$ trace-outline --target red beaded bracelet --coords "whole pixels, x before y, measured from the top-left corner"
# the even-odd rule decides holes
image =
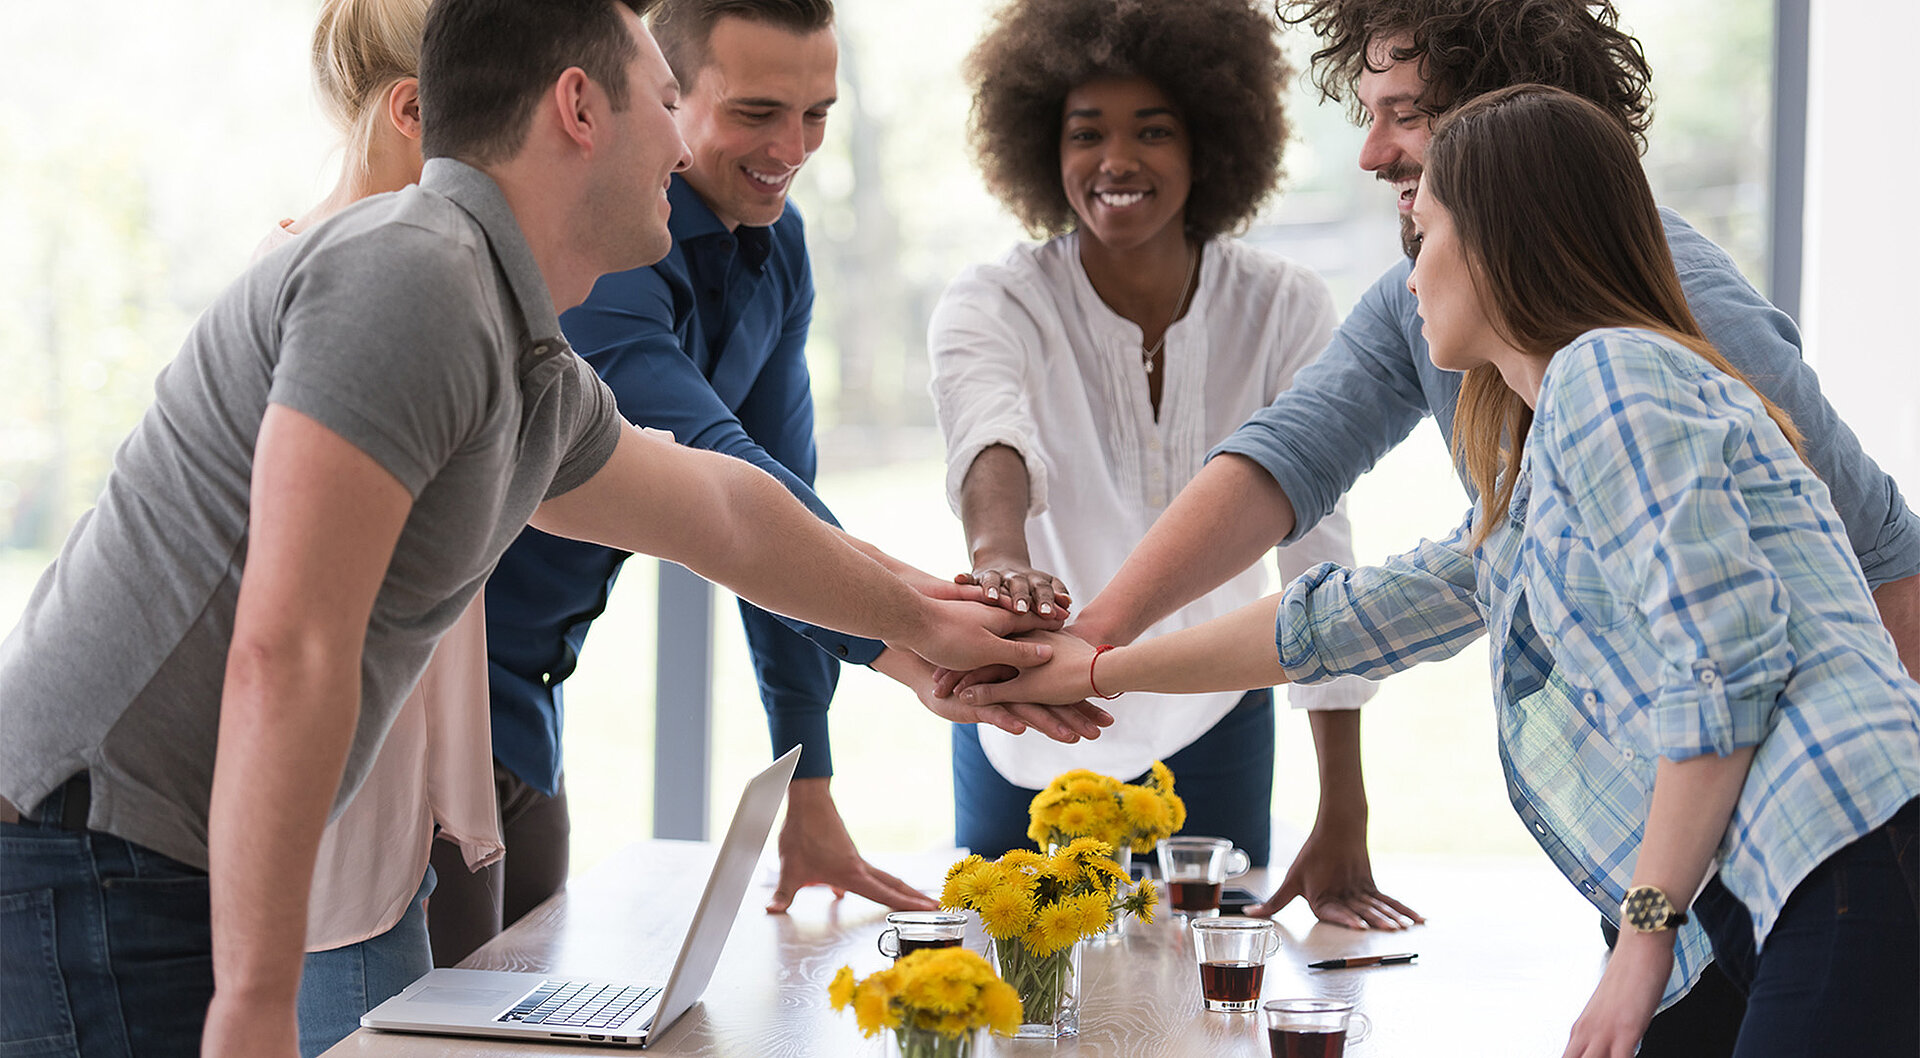
[[[1099,691],[1094,681],[1094,667],[1100,655],[1116,648],[1111,643],[1097,646],[1089,663],[1089,684],[1095,696],[1105,700],[1111,700],[1118,697],[1118,693],[1114,694],[1104,694]]]

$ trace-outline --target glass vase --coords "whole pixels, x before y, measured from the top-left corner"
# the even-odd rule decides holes
[[[1018,937],[1004,940],[989,938],[993,962],[1003,980],[1013,987],[1021,999],[1023,1010],[1022,1022],[1014,1036],[1019,1039],[1056,1039],[1078,1035],[1083,941],[1044,956],[1035,954]]]
[[[1106,927],[1086,938],[1085,943],[1092,945],[1102,945],[1115,943],[1123,939],[1126,920],[1131,916],[1117,911]],[[1111,857],[1118,865],[1123,876],[1130,879],[1119,883],[1115,896],[1116,904],[1130,895],[1133,887],[1131,880],[1131,864],[1133,851],[1131,847],[1123,844],[1118,846]]]
[[[886,1033],[888,1058],[972,1058],[985,1052],[980,1044],[981,1030],[975,1029],[966,1031],[957,1036],[947,1036],[930,1029],[918,1028],[908,1025]]]

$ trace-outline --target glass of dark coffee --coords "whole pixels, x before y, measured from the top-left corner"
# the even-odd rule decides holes
[[[1342,1058],[1347,1043],[1363,1040],[1370,1030],[1370,1023],[1365,1015],[1355,1012],[1352,1003],[1332,999],[1309,998],[1268,1001],[1262,1008],[1267,1027],[1272,1058]]]
[[[1275,925],[1270,920],[1235,917],[1196,918],[1190,924],[1205,1008],[1210,1011],[1232,1013],[1250,1013],[1257,1008],[1267,960],[1280,948],[1281,938]]]
[[[1166,884],[1169,904],[1175,913],[1185,918],[1217,916],[1223,882],[1244,873],[1251,867],[1248,855],[1223,838],[1182,836],[1165,839],[1158,844],[1157,853],[1162,878]]]
[[[957,947],[962,944],[967,920],[965,914],[940,911],[928,912],[905,911],[890,913],[886,918],[887,926],[877,941],[880,952],[896,960],[915,951],[931,948]]]

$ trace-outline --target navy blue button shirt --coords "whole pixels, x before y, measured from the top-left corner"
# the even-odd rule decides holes
[[[601,277],[588,300],[559,318],[566,338],[612,388],[624,417],[639,425],[671,430],[679,442],[743,458],[772,474],[826,521],[835,519],[811,489],[817,463],[809,375],[804,353],[814,293],[800,215],[791,203],[772,227],[728,230],[678,174],[669,191],[673,248],[657,265]],[[522,780],[552,795],[561,769],[562,690],[593,620],[602,613],[626,552],[555,537],[529,527],[507,552],[486,585],[486,603],[494,756]],[[863,664],[877,657],[884,644],[781,618],[742,601],[740,607],[776,755],[798,744],[805,747],[796,777],[831,775],[827,709],[837,681],[839,658]]]

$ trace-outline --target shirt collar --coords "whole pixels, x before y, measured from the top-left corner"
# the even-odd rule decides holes
[[[693,242],[710,239],[729,239],[741,249],[745,263],[757,271],[762,271],[770,254],[772,241],[770,228],[740,225],[730,232],[703,199],[679,173],[671,177],[668,195],[672,211],[669,224],[671,234],[676,245],[685,246]]]
[[[561,330],[546,282],[536,263],[519,224],[498,185],[485,173],[453,158],[439,157],[426,160],[419,186],[445,196],[474,218],[485,234],[495,258],[510,287],[533,344],[551,348],[562,346]]]

